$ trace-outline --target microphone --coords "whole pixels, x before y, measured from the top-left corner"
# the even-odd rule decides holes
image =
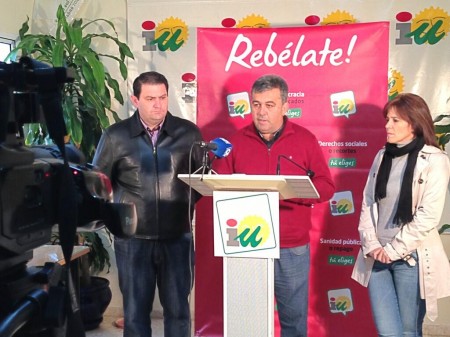
[[[305,168],[300,165],[294,161],[293,161],[291,156],[282,155],[278,155],[277,166],[276,171],[276,175],[280,175],[280,166],[281,158],[283,158],[287,160],[299,168],[306,172],[306,175],[311,178],[313,178],[315,174],[312,170],[308,169]]]
[[[195,144],[206,150],[210,150],[214,155],[215,157],[219,158],[223,158],[229,155],[232,149],[232,144],[227,140],[223,138],[216,138],[211,141],[212,142],[197,141],[193,144]]]
[[[199,146],[199,147],[204,149],[207,150],[217,150],[217,144],[213,142],[197,141],[193,143]]]

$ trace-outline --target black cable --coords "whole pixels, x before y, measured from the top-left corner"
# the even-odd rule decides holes
[[[8,314],[0,323],[0,337],[11,337],[30,321],[38,317],[42,317],[42,311],[47,301],[48,296],[46,292],[40,289],[37,289],[32,291],[17,305],[15,310]]]

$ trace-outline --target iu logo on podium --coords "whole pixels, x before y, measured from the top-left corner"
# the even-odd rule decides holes
[[[279,257],[279,231],[278,227],[279,219],[278,204],[279,206],[278,193],[274,192],[255,193],[249,192],[226,192],[214,192],[214,202],[215,224],[214,229],[215,245],[215,256],[277,258]]]

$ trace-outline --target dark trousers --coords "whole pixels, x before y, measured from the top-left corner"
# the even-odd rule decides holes
[[[133,238],[129,239],[116,239],[114,244],[119,277],[119,284],[123,299],[125,324],[124,329],[124,337],[152,337],[150,313],[152,312],[156,286],[159,291],[159,298],[163,309],[164,321],[164,337],[189,337],[191,328],[189,300],[189,295],[192,288],[194,271],[194,254],[192,236],[189,232],[177,240],[157,241]]]

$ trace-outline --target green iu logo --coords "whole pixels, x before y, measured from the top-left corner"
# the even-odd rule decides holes
[[[155,22],[147,21],[142,23],[144,30],[141,35],[145,40],[145,44],[142,51],[176,51],[182,47],[186,42],[188,38],[188,29],[185,23],[177,18],[171,17],[164,20],[156,26]]]
[[[239,222],[234,219],[228,219],[226,222],[227,226],[226,231],[228,238],[226,245],[229,247],[249,247],[254,248],[261,247],[268,239],[270,235],[270,227],[266,220],[259,216],[254,215],[245,217]]]

